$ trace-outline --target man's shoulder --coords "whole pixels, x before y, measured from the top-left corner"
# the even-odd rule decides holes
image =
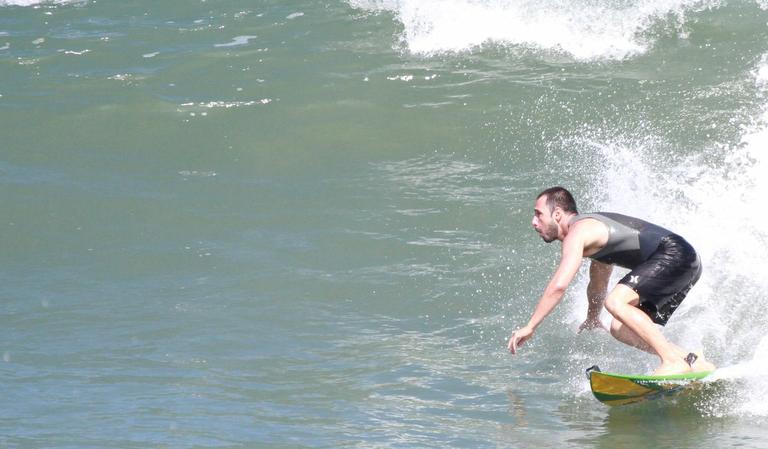
[[[621,213],[600,211],[601,212],[594,212],[577,215],[574,219],[576,221],[593,221],[588,219],[592,219],[595,221],[601,222],[608,226],[622,225],[637,229],[653,223],[643,219]]]
[[[594,212],[592,213],[586,213],[575,215],[572,219],[572,226],[575,228],[587,228],[596,226],[600,226],[600,224],[604,223],[606,216],[601,212]]]
[[[609,211],[592,211],[594,212],[581,213],[576,215],[577,219],[582,219],[591,218],[599,220],[606,219],[612,219],[616,217],[623,218],[635,218],[625,214]]]
[[[609,229],[607,224],[601,218],[599,214],[580,214],[572,224],[568,234],[582,241],[585,247],[590,247],[596,245],[604,244],[609,234]]]

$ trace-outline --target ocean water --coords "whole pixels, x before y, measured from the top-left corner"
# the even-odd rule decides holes
[[[625,0],[261,0],[72,1],[0,0],[0,447],[7,448],[768,448],[768,331],[766,198],[768,187],[768,2],[761,1]],[[611,410],[592,398],[583,370],[594,363],[610,371],[647,372],[657,363],[651,356],[623,347],[604,332],[576,333],[586,311],[586,271],[582,270],[559,306],[516,357],[505,351],[509,332],[526,322],[558,260],[559,244],[544,245],[530,226],[533,200],[538,191],[557,183],[572,189],[583,211],[608,210],[640,216],[680,232],[699,249],[705,274],[666,328],[665,335],[687,348],[703,350],[721,369],[703,392]]]

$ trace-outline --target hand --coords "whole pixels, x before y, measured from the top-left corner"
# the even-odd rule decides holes
[[[585,330],[592,330],[600,328],[606,330],[608,330],[599,319],[598,317],[591,318],[589,317],[580,325],[577,333],[580,333]]]
[[[534,332],[530,327],[524,327],[513,332],[509,340],[508,345],[508,349],[512,354],[516,354],[518,347],[522,346],[526,341],[532,337]]]

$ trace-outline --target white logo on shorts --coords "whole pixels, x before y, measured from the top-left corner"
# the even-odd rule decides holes
[[[634,276],[633,274],[630,278],[629,282],[635,284],[637,284],[639,281],[639,276]]]

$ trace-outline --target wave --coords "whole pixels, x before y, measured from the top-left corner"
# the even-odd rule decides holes
[[[525,0],[521,1],[497,0],[348,0],[351,6],[371,12],[391,12],[403,26],[402,40],[405,47],[413,53],[428,55],[449,52],[461,52],[491,43],[567,53],[578,60],[609,59],[621,59],[644,53],[653,45],[653,40],[646,34],[652,27],[662,21],[672,20],[681,33],[686,13],[718,7],[719,1],[683,0],[609,1],[579,0]]]
[[[570,148],[579,148],[573,158],[583,164],[580,170],[596,174],[585,193],[584,209],[609,210],[646,218],[681,234],[695,246],[702,257],[704,274],[665,329],[665,335],[683,347],[704,351],[715,364],[725,368],[721,374],[736,385],[729,396],[713,398],[706,412],[718,415],[739,415],[768,416],[768,410],[763,399],[768,393],[768,382],[764,374],[768,373],[768,319],[762,311],[768,307],[768,279],[765,275],[765,259],[768,252],[768,230],[763,222],[761,208],[768,193],[768,154],[764,151],[768,144],[768,53],[752,71],[756,95],[763,103],[750,124],[746,125],[741,136],[733,143],[711,143],[712,147],[682,157],[662,139],[647,134],[640,136],[607,136],[598,131],[586,132],[568,142]],[[575,326],[583,320],[586,304],[583,292],[586,287],[586,276],[580,276],[579,288],[573,289],[568,320]],[[637,355],[616,343],[616,361],[626,369],[626,357],[637,361]],[[641,357],[643,365],[633,369],[651,369],[656,361],[651,357]],[[603,359],[606,355],[595,353],[586,355]],[[605,325],[611,318],[604,312]],[[613,275],[618,279],[623,272]]]

